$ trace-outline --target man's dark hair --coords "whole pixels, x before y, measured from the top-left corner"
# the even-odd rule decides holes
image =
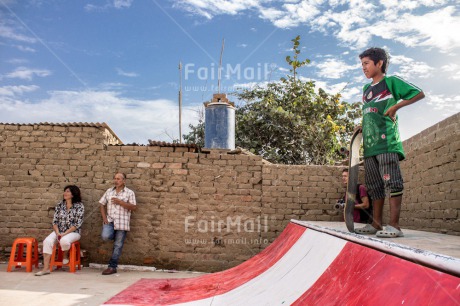
[[[347,172],[348,173],[349,172],[348,168],[344,168],[342,171],[342,173]]]
[[[64,192],[67,189],[69,189],[73,197],[72,200],[72,204],[75,203],[81,202],[81,196],[80,189],[75,185],[69,185],[65,187],[64,188]]]
[[[383,64],[381,68],[382,73],[386,73],[389,63],[389,58],[390,58],[388,54],[384,49],[380,48],[369,48],[359,55],[360,60],[361,59],[365,57],[369,57],[374,63],[376,65],[381,59],[383,62]]]

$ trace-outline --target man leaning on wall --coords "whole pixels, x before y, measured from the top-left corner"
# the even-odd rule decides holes
[[[108,189],[99,201],[102,218],[103,220],[102,237],[103,241],[114,240],[113,251],[108,266],[109,267],[102,272],[103,275],[108,275],[117,273],[118,262],[123,248],[127,232],[130,230],[130,222],[131,212],[137,209],[135,195],[133,191],[126,187],[126,175],[122,173],[115,173],[113,180],[114,187]]]

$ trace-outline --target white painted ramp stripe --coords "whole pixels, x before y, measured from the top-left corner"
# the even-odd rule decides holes
[[[330,265],[342,250],[347,241],[319,232],[308,229],[304,233],[294,245],[281,259],[265,272],[239,287],[224,294],[210,298],[179,304],[178,305],[260,305],[290,305],[295,301],[314,284]]]

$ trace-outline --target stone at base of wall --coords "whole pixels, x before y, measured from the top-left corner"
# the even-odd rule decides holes
[[[171,270],[161,269],[157,269],[154,267],[143,266],[129,265],[118,265],[117,270],[124,271],[128,271],[149,272],[156,272],[177,273],[182,272],[184,271]],[[108,266],[106,264],[90,263],[89,268],[100,269],[104,269]],[[204,272],[194,271],[186,271],[187,273],[194,274],[205,274]]]
[[[125,265],[119,265],[117,268],[117,270],[128,271],[146,271],[146,272],[150,271],[151,272],[156,271],[158,270],[154,267],[145,266]],[[107,268],[107,264],[90,263],[88,268],[103,269]]]

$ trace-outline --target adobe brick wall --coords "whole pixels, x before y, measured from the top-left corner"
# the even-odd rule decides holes
[[[408,228],[458,235],[460,234],[460,164],[458,157],[460,150],[460,113],[459,113],[444,120],[414,136],[403,143],[406,154],[406,160],[401,163],[402,170],[405,182],[405,190],[401,215],[401,224]]]
[[[291,219],[318,221],[338,221],[343,220],[341,216],[333,207],[337,200],[343,196],[344,190],[341,184],[341,174],[343,167],[323,166],[310,166],[272,165],[265,165],[262,172],[263,184],[263,189],[262,206],[264,214],[272,216],[274,220],[271,226],[271,234],[270,239],[277,237]]]
[[[291,219],[337,221],[342,217],[331,207],[344,191],[339,180],[343,167],[325,166],[292,166],[267,164],[259,156],[226,154],[213,151],[208,154],[191,152],[185,147],[135,146],[107,146],[118,138],[108,138],[109,130],[100,126],[87,127],[40,125],[33,126],[0,124],[0,248],[7,251],[16,237],[32,235],[42,241],[50,232],[54,206],[62,197],[62,189],[68,184],[77,184],[81,189],[86,211],[81,243],[88,252],[91,262],[107,263],[113,245],[100,240],[101,220],[98,201],[107,188],[111,187],[113,174],[118,170],[128,175],[127,185],[135,191],[139,207],[132,215],[132,231],[128,234],[121,264],[151,265],[161,268],[207,271],[218,271],[234,266],[260,252],[275,239]],[[456,155],[459,149],[458,114],[431,128],[418,140],[406,141],[408,159],[402,164],[407,190],[402,215],[402,224],[406,227],[460,235],[458,216],[459,208],[458,180],[460,172]]]

